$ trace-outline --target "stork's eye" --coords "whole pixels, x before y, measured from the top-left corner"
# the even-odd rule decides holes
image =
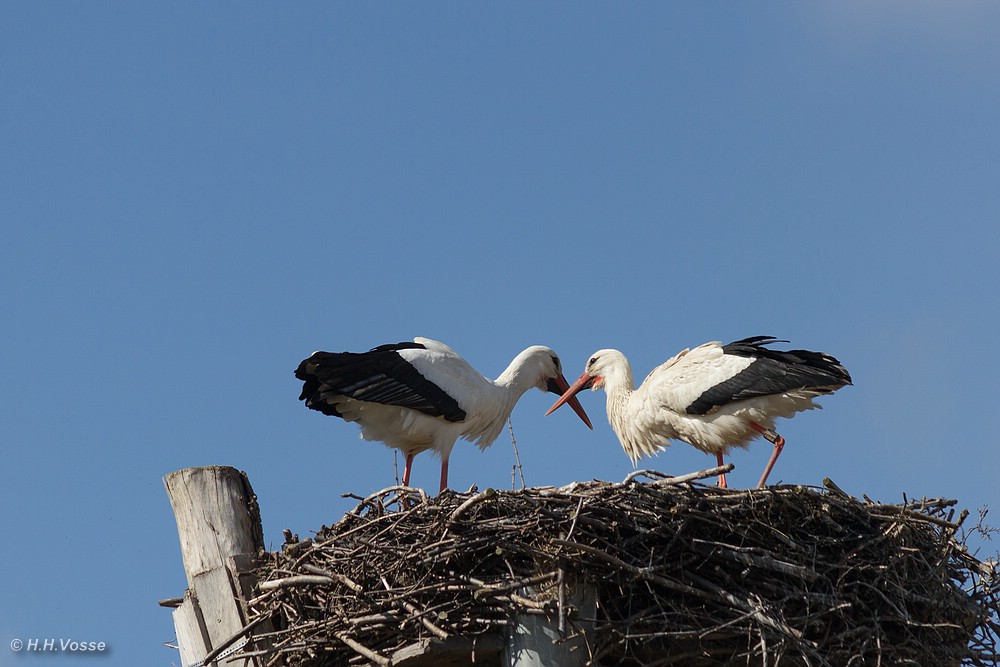
[[[560,361],[558,357],[552,354],[551,358],[553,363],[556,370],[560,370]]]
[[[595,364],[597,360],[597,358],[596,356],[591,358],[590,359],[588,362],[588,366],[591,366]]]

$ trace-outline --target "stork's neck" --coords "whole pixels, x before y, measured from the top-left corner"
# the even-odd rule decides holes
[[[475,420],[467,422],[468,430],[462,436],[474,442],[481,448],[489,446],[499,435],[521,396],[534,386],[529,373],[523,372],[522,364],[517,359],[494,381],[485,380],[486,392],[478,403]]]
[[[495,385],[505,393],[510,394],[515,402],[526,392],[537,384],[537,373],[527,372],[523,363],[519,357],[513,360],[510,364],[493,383]]]
[[[614,429],[618,432],[619,426],[625,422],[627,407],[631,398],[635,391],[634,381],[631,368],[626,359],[622,363],[617,365],[604,376],[604,387],[606,394],[606,405],[609,421]]]
[[[530,389],[539,385],[539,370],[528,353],[531,348],[517,356],[492,384],[496,387],[497,401],[496,407],[499,411],[498,418],[506,421],[518,400]]]
[[[624,450],[634,465],[642,456],[655,454],[662,446],[663,434],[648,428],[645,420],[640,413],[644,402],[641,397],[635,396],[644,389],[636,390],[630,366],[626,360],[605,375],[605,389],[607,396],[607,411],[608,419]]]

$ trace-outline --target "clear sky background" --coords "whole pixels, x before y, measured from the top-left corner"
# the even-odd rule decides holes
[[[789,442],[770,480],[816,485],[827,475],[851,493],[889,502],[922,495],[954,497],[970,510],[997,505],[997,332],[1000,327],[1000,6],[987,2],[864,2],[830,3],[54,3],[5,3],[0,11],[0,536],[0,666],[79,661],[14,654],[9,640],[54,637],[109,643],[104,665],[178,665],[171,615],[155,601],[183,594],[185,583],[175,526],[161,476],[184,467],[224,463],[246,471],[259,497],[268,545],[278,549],[284,527],[306,536],[354,505],[342,493],[367,494],[393,484],[393,451],[358,439],[357,427],[303,408],[292,371],[312,350],[360,350],[421,335],[445,341],[492,378],[525,346],[544,343],[559,351],[572,382],[593,350],[615,346],[630,356],[637,378],[684,347],[766,333],[840,358],[856,382],[780,427]],[[529,486],[626,477],[632,468],[605,419],[604,393],[580,396],[596,427],[592,433],[567,409],[542,418],[555,397],[532,391],[518,403],[512,422]],[[510,487],[514,452],[506,432],[485,454],[460,441],[451,458],[452,487]],[[676,475],[711,466],[714,460],[682,443],[644,464]],[[753,486],[772,448],[763,441],[734,457],[733,486]],[[439,463],[423,454],[414,466],[414,484],[436,490]]]

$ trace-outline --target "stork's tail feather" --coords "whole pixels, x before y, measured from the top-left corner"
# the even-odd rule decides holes
[[[304,383],[299,398],[309,408],[330,416],[342,417],[335,404],[326,400],[326,390],[330,388],[324,384],[317,373],[319,364],[329,356],[333,356],[337,353],[318,352],[301,362],[295,372],[295,377]]]
[[[799,349],[791,350],[774,350],[764,346],[775,343],[788,342],[771,336],[754,336],[729,343],[723,347],[725,353],[743,356],[770,359],[788,367],[795,367],[798,374],[809,378],[808,384],[817,388],[828,388],[832,390],[852,383],[852,378],[847,370],[837,358],[825,353]]]

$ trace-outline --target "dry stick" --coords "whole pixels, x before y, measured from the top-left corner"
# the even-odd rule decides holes
[[[373,662],[385,667],[390,667],[392,663],[391,660],[368,648],[347,636],[345,633],[335,631],[334,636],[356,652]]]
[[[449,633],[436,625],[427,618],[424,612],[411,603],[405,600],[400,600],[399,603],[403,606],[406,611],[416,618],[430,631],[436,636],[441,639],[449,639]]]
[[[447,523],[450,525],[455,523],[471,506],[481,501],[496,495],[496,491],[491,488],[487,489],[474,495],[465,501],[454,510],[450,516]]]
[[[321,575],[298,575],[280,579],[261,582],[259,585],[260,590],[264,591],[297,586],[330,585],[338,583],[338,581],[332,577]]]
[[[578,502],[577,507],[573,515],[569,531],[564,537],[564,539],[569,540],[571,537],[575,529],[581,512],[584,499],[583,497],[580,497]]]
[[[427,565],[446,558],[470,548],[478,546],[484,543],[490,542],[496,538],[492,535],[487,535],[474,538],[460,542],[455,543],[454,545],[439,551],[430,553],[425,556],[419,561],[412,564],[421,566]]]
[[[555,579],[559,575],[555,571],[501,584],[490,584],[480,579],[469,576],[453,572],[449,573],[460,580],[465,580],[490,592],[502,592],[520,588],[524,588]]]
[[[396,601],[403,606],[406,611],[410,613],[413,617],[417,619],[431,632],[441,639],[447,639],[450,635],[445,631],[428,620],[423,612],[414,605],[404,599],[400,599]],[[386,578],[383,575],[380,579],[387,590],[391,591],[392,588]]]
[[[936,498],[921,498],[919,501],[915,500],[907,500],[906,495],[903,493],[904,501],[903,506],[908,508],[929,509],[942,509],[952,507],[958,503],[958,499]]]
[[[639,476],[645,476],[651,478],[656,477],[660,479],[652,483],[659,487],[676,485],[695,480],[711,477],[730,472],[735,468],[734,464],[730,463],[724,465],[700,471],[678,476],[670,476],[660,472],[651,470],[643,470],[633,471],[623,480],[622,484],[629,483]]]
[[[624,480],[620,483],[626,484],[632,481],[639,476],[644,476],[649,478],[667,479],[671,476],[654,470],[644,469],[642,470],[636,470],[628,474]]]
[[[403,511],[385,514],[373,519],[365,517],[358,517],[355,514],[355,518],[363,518],[365,522],[353,528],[337,534],[335,539],[342,540],[347,536],[351,535],[359,531],[363,531],[370,528],[374,524],[384,521],[397,521],[403,515]]]
[[[363,592],[364,588],[345,575],[338,573],[333,573],[314,565],[308,564],[303,564],[302,569],[315,575],[326,576],[336,580],[347,587],[355,593],[359,594]]]
[[[347,622],[353,626],[364,625],[383,621],[398,624],[400,621],[400,617],[398,613],[393,611],[394,612],[385,612],[347,619]]]
[[[899,512],[909,518],[930,523],[955,531],[960,527],[962,521],[957,522],[953,522],[943,519],[923,514],[916,510],[908,508],[904,508]]]
[[[542,610],[547,606],[544,604],[519,595],[515,593],[511,593],[506,597],[512,601],[524,607],[531,609]]]
[[[508,429],[510,434],[516,461],[516,468],[520,476],[521,482],[521,488],[523,491],[526,487],[525,480],[517,446],[513,431],[511,419],[508,419]],[[512,491],[513,489],[513,470],[512,472]]]
[[[727,558],[741,563],[775,571],[781,573],[792,575],[810,582],[815,581],[819,575],[815,572],[803,566],[796,565],[767,556],[750,553],[747,549],[736,545],[731,545],[720,542],[691,537],[690,543],[707,545],[715,548],[715,552]]]
[[[376,499],[380,499],[393,493],[408,492],[417,491],[421,498],[422,503],[426,504],[429,500],[424,489],[395,485],[381,490],[362,499],[353,511],[347,513],[359,517],[363,508],[369,505]]]

